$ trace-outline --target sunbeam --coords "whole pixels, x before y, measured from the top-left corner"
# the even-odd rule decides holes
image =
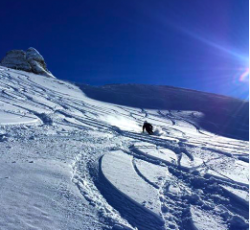
[[[237,52],[232,49],[224,47],[225,46],[218,44],[220,43],[214,42],[208,39],[203,37],[198,34],[186,29],[179,27],[178,29],[187,35],[205,44],[218,50],[222,51],[227,54],[229,54],[234,57],[242,61],[244,61],[244,63],[248,63],[249,59],[249,57],[241,54]]]

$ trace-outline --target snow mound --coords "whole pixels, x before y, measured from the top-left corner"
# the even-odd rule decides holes
[[[225,191],[226,192],[228,193],[230,197],[236,199],[237,201],[242,203],[248,206],[249,206],[249,193],[247,191],[241,190],[234,188],[224,185],[221,185],[221,186]]]
[[[177,156],[172,150],[168,149],[162,149],[164,148],[157,149],[157,148],[154,144],[140,143],[136,143],[132,146],[132,150],[136,153],[144,155],[157,160],[161,160],[168,163],[173,164],[177,164]]]
[[[161,204],[160,204],[158,191],[152,186],[150,185],[139,176],[134,168],[132,161],[133,157],[121,151],[114,151],[103,156],[101,162],[101,169],[102,173],[107,180],[120,192],[129,199],[130,199],[138,205],[143,208],[150,213],[161,222],[163,223],[161,211]]]
[[[195,230],[218,230],[227,230],[228,228],[227,224],[223,221],[223,218],[210,211],[203,210],[194,206],[193,205],[190,209],[192,223],[194,227]]]
[[[138,171],[143,178],[149,183],[153,185],[154,187],[159,188],[163,186],[165,181],[166,181],[166,178],[170,179],[171,176],[168,171],[168,168],[164,167],[160,167],[157,165],[155,165],[146,161],[140,160],[135,160],[135,166]]]

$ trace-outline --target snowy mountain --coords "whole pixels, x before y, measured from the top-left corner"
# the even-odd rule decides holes
[[[124,229],[157,230],[170,229],[191,230],[221,230],[228,229],[233,230],[248,229],[249,217],[249,192],[248,103],[237,99],[190,90],[163,86],[131,85],[113,85],[98,87],[84,85],[78,86],[53,78],[0,66],[0,207],[0,230],[21,229]],[[142,126],[145,119],[154,126],[154,136],[142,132]]]

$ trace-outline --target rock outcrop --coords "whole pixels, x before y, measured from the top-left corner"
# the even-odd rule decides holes
[[[46,64],[43,57],[42,56],[37,50],[33,48],[29,48],[26,52],[22,50],[12,50],[7,53],[5,57],[1,60],[0,65],[3,66],[14,69],[22,70],[24,71],[31,72],[49,77],[53,77],[54,78],[53,74],[47,69]]]

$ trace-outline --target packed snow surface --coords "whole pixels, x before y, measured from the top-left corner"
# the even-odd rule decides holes
[[[188,109],[188,98],[182,96],[184,89],[157,88],[163,96],[168,89],[176,100],[180,97],[182,101],[174,104],[164,103],[160,97],[158,103],[153,91],[147,95],[142,96],[135,86],[106,86],[102,88],[87,86],[79,87],[57,79],[1,67],[0,72],[0,224],[0,230],[25,229],[119,229],[162,230],[166,229],[191,230],[239,230],[248,229],[249,215],[249,166],[248,143],[245,135],[248,131],[245,123],[241,124],[242,114],[226,115],[235,119],[233,124],[238,126],[220,131],[220,120],[210,116],[214,106],[204,103],[204,95],[215,100],[218,96],[198,93],[201,104],[194,110]],[[145,119],[154,126],[154,136],[142,132],[142,126]],[[143,92],[150,91],[152,86],[139,86]],[[228,111],[225,107],[223,113]]]

